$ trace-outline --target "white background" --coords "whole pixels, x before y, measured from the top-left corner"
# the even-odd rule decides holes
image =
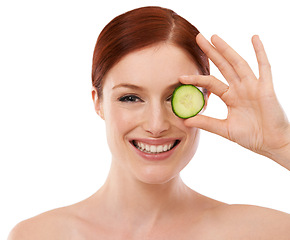
[[[16,223],[45,211],[77,202],[93,194],[104,183],[110,164],[110,154],[106,144],[104,128],[104,122],[95,114],[91,97],[91,61],[94,47],[99,31],[114,17],[133,8],[150,5],[157,5],[170,8],[191,22],[208,38],[213,34],[219,34],[245,58],[257,74],[257,66],[250,39],[253,34],[259,34],[266,48],[272,67],[277,95],[287,114],[290,115],[289,76],[290,56],[289,31],[290,15],[287,1],[220,1],[150,0],[128,1],[58,0],[42,1],[25,0],[1,1],[0,8],[0,162],[0,239],[6,239],[8,233]],[[239,146],[212,134],[203,131],[198,151],[193,160],[182,173],[184,181],[195,190],[212,198],[232,204],[237,203],[252,204],[276,209],[290,213],[290,172],[268,159],[257,155]],[[223,119],[226,115],[226,108],[216,96],[211,96],[206,114]],[[212,65],[212,74],[221,77],[218,71]]]

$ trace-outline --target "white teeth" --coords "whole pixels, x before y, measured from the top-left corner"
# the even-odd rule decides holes
[[[174,144],[174,143],[167,144],[161,145],[149,145],[142,142],[136,141],[134,141],[134,145],[140,150],[147,153],[151,153],[153,154],[165,152],[171,150]]]
[[[159,152],[163,152],[163,147],[164,146],[161,145],[157,146],[157,147],[156,151]]]
[[[150,150],[150,146],[148,145],[146,145],[145,148],[148,153]]]
[[[152,146],[154,145],[150,146],[150,152],[155,153],[157,150],[156,146]]]
[[[163,151],[167,151],[168,150],[168,146],[166,145],[163,146]]]

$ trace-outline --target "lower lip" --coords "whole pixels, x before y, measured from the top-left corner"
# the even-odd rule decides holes
[[[178,146],[179,144],[170,150],[165,152],[153,154],[146,153],[136,148],[136,147],[132,145],[130,145],[134,148],[138,155],[147,160],[152,161],[159,161],[164,160],[168,158],[173,154],[175,150]]]

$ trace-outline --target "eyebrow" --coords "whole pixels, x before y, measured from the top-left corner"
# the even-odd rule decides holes
[[[136,90],[141,90],[145,89],[143,87],[132,84],[126,83],[120,83],[122,84],[118,84],[112,87],[114,88],[111,89],[122,88],[128,88]],[[167,90],[174,89],[182,84],[179,82],[177,83],[175,83],[170,85],[165,89]]]
[[[112,87],[114,88],[111,89],[122,88],[128,88],[138,90],[142,90],[143,88],[139,86],[132,84],[124,83],[120,83],[122,84],[118,84]]]

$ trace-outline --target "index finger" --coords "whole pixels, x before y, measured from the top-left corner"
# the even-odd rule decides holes
[[[223,39],[216,35],[213,35],[211,39],[211,40],[213,44],[222,56],[227,60],[241,80],[246,79],[254,79],[256,78],[252,70],[249,66],[247,62],[230,46],[226,43]]]
[[[225,78],[226,80],[229,84],[239,80],[239,77],[235,71],[232,66],[217,50],[200,32],[196,37],[196,41],[202,50],[210,59],[217,67]]]
[[[184,84],[191,84],[197,86],[202,87],[206,89],[219,97],[226,105],[227,103],[225,96],[225,93],[227,93],[229,89],[229,86],[224,83],[213,76],[211,75],[190,75],[188,76],[183,76],[179,77],[180,82]]]

